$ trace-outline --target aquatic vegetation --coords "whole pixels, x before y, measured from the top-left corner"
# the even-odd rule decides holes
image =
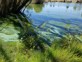
[[[17,42],[21,40],[22,43],[24,44],[25,48],[32,49],[30,48],[39,49],[43,50],[44,49],[42,45],[44,42],[43,40],[45,40],[37,36],[37,34],[34,29],[32,25],[31,26],[31,22],[26,19],[25,16],[24,16],[20,14],[16,15],[17,14],[12,14],[10,15],[6,16],[8,17],[2,18],[4,17],[0,18],[0,20],[2,23],[0,26],[1,27],[0,30],[1,28],[0,34],[3,36],[0,36],[0,39],[4,41],[16,41],[14,42],[18,41]],[[2,22],[3,21],[5,22]]]
[[[44,37],[42,38],[47,38],[48,40],[52,42],[55,38],[55,40],[57,39],[61,39],[59,38],[66,36],[64,35],[71,33],[69,34],[76,35],[77,35],[79,39],[79,35],[81,35],[82,31],[81,27],[82,27],[81,21],[82,19],[81,14],[81,10],[80,12],[81,8],[82,5],[78,3],[78,4],[73,3],[75,4],[68,3],[70,4],[66,3],[61,2],[63,3],[59,2],[61,3],[53,2],[50,3],[50,2],[47,3],[42,4],[44,5],[40,4],[31,4],[25,9],[24,13],[26,16],[27,18],[29,14],[29,17],[32,21],[33,22],[32,25],[35,25],[33,26],[37,28],[36,30],[34,27],[35,30],[38,34],[38,35]],[[74,9],[74,7],[77,7],[77,10]],[[40,9],[41,10],[42,7],[42,11],[41,11],[39,11],[39,7]],[[68,5],[69,7],[68,9],[66,8]],[[63,6],[63,10],[62,8]],[[61,8],[61,12],[60,10]],[[71,11],[72,10],[74,11]],[[37,12],[38,11],[40,12]],[[74,14],[75,13],[77,14]]]
[[[41,35],[36,35],[39,34],[35,32],[37,31],[35,31],[33,26],[32,26],[30,21],[25,18],[26,17],[20,14],[16,15],[17,14],[10,14],[13,16],[10,16],[10,15],[5,18],[1,18],[0,21],[3,21],[1,25],[0,26],[4,28],[7,28],[9,31],[8,27],[11,27],[9,28],[13,27],[12,29],[18,30],[16,31],[17,33],[15,34],[18,34],[19,38],[18,37],[19,41],[12,40],[14,41],[12,42],[5,42],[4,40],[0,40],[0,61],[3,62],[28,62],[26,61],[31,62],[55,62],[53,61],[58,62],[82,62],[82,44],[80,40],[74,36],[70,34],[68,34],[60,39],[56,40],[55,40],[51,43],[50,44],[48,43],[49,39],[48,41],[44,39]],[[12,34],[14,30],[11,30],[11,32],[7,31],[2,31],[2,33],[9,35],[11,35]],[[7,23],[7,27],[6,25]]]

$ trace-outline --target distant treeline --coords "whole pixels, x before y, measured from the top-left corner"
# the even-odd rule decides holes
[[[38,3],[49,2],[71,2],[78,3],[82,3],[82,0],[32,0],[32,3],[36,3],[40,4]]]
[[[0,16],[6,16],[4,15],[8,14],[12,12],[12,13],[15,12],[13,13],[19,12],[22,7],[25,6],[26,3],[32,0],[0,0]]]

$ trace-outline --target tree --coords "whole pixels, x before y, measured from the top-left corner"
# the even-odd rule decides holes
[[[3,16],[4,16],[10,13],[15,13],[20,11],[23,7],[23,5],[24,7],[27,2],[31,2],[31,0],[0,0],[0,15]]]

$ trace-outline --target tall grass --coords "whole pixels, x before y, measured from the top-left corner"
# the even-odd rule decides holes
[[[26,46],[21,42],[5,42],[1,43],[4,45],[2,45],[5,52],[6,52],[6,56],[7,54],[9,58],[10,56],[10,60],[13,60],[10,62],[82,62],[82,44],[79,40],[74,37],[71,37],[70,43],[68,43],[68,40],[70,40],[66,38],[59,40],[58,40],[54,42],[53,43],[51,46],[49,46],[45,44],[44,43],[45,48],[44,46],[45,51],[36,50],[31,48],[32,49],[28,49],[28,47],[26,51],[25,48]],[[3,57],[4,56],[0,54],[0,58],[1,56],[0,60],[3,62],[5,61]]]

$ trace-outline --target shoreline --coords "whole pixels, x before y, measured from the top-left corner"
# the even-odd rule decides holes
[[[44,0],[40,1],[41,0],[38,1],[34,0],[36,1],[32,0],[31,4],[32,3],[35,4],[39,4],[43,3],[47,2],[45,3],[50,2],[61,2],[72,3],[82,3],[82,1],[78,0],[71,0],[73,1],[69,0],[64,1],[66,0],[46,0],[42,1]]]

